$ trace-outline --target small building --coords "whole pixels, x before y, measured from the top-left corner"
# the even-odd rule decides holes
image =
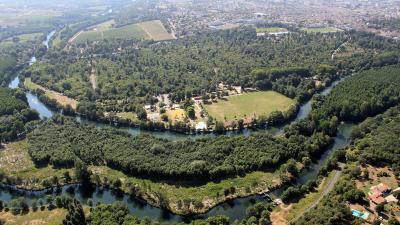
[[[206,130],[207,128],[207,124],[204,122],[202,121],[200,122],[195,125],[195,129],[198,130]]]
[[[181,106],[178,104],[173,104],[171,108],[172,109],[179,109]]]
[[[152,108],[152,106],[150,105],[146,105],[144,106],[145,110],[151,110]]]

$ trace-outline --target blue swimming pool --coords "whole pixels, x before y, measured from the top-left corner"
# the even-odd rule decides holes
[[[355,209],[351,210],[352,212],[352,214],[353,216],[361,218],[365,220],[368,219],[369,214],[368,212],[364,212],[364,213],[357,210],[353,210]]]

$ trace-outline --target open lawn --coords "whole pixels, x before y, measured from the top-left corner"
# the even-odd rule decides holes
[[[62,94],[45,88],[39,85],[32,82],[30,78],[26,78],[24,82],[24,86],[28,89],[34,91],[39,89],[44,91],[46,96],[52,99],[54,99],[60,104],[63,106],[65,106],[69,105],[74,109],[76,109],[78,103],[77,101]]]
[[[154,41],[171,40],[175,38],[170,34],[169,34],[160,20],[152,20],[154,21],[149,21],[138,23],[137,25],[146,32],[149,37],[149,39],[156,40]]]
[[[139,26],[136,24],[132,24],[116,28],[114,28],[114,24],[115,24],[114,20],[111,20],[91,27],[84,31],[79,32],[71,41],[75,43],[82,43],[88,41],[94,41],[106,39],[119,39],[117,38],[126,39],[130,38],[143,39],[149,39],[149,35]]]
[[[329,33],[340,32],[343,30],[333,27],[321,27],[319,28],[303,28],[300,30],[308,33]]]
[[[289,31],[285,28],[277,27],[268,27],[266,28],[256,28],[256,32],[258,33],[263,32],[269,33],[280,32],[285,32]]]
[[[288,110],[295,102],[294,100],[274,91],[267,91],[265,92],[253,92],[245,93],[240,95],[230,96],[224,100],[220,100],[216,103],[208,104],[204,104],[205,108],[209,115],[216,119],[220,121],[228,120],[232,120],[247,117],[257,117],[261,115],[268,115],[274,111],[280,111],[284,112]]]
[[[47,210],[41,211],[40,209],[35,212],[32,211],[32,209],[29,213],[22,215],[14,215],[10,212],[0,212],[0,219],[5,221],[7,225],[58,225],[62,224],[62,220],[66,217],[67,213],[67,210],[63,209],[55,209],[50,211],[46,209]]]

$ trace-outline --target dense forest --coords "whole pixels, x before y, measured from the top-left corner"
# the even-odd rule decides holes
[[[364,193],[355,188],[354,180],[358,178],[359,170],[357,165],[367,163],[376,166],[390,166],[398,177],[400,170],[400,153],[399,149],[400,127],[400,107],[396,106],[388,110],[383,114],[378,115],[372,118],[369,118],[354,128],[351,136],[352,140],[352,144],[348,149],[346,155],[348,165],[339,181],[335,186],[334,190],[319,203],[318,206],[306,214],[293,224],[297,225],[346,224],[355,224],[355,220],[345,202],[348,201],[352,203],[363,203]]]
[[[326,97],[318,96],[312,105],[318,110],[314,110],[312,116],[319,119],[328,117],[335,114],[340,120],[349,121],[361,121],[365,118],[371,116],[384,112],[386,109],[399,103],[400,101],[400,91],[399,87],[400,83],[400,66],[398,65],[376,69],[368,70],[354,76],[350,77],[340,84]]]
[[[286,131],[286,135],[295,135],[299,133],[311,135],[314,131],[320,131],[332,135],[337,131],[331,127],[332,120],[339,121],[344,121],[359,122],[370,116],[374,116],[399,103],[400,101],[400,90],[398,86],[400,83],[400,68],[398,64],[381,68],[364,71],[347,78],[334,88],[331,93],[326,96],[316,95],[313,100],[313,109],[310,115],[304,120],[291,125]]]
[[[254,28],[246,27],[232,30],[207,32],[194,36],[190,36],[171,42],[160,42],[129,40],[119,40],[90,43],[70,47],[68,51],[49,51],[40,63],[37,63],[26,71],[26,76],[30,76],[34,82],[78,100],[84,106],[88,102],[95,103],[94,107],[96,112],[117,111],[140,111],[144,104],[154,104],[157,100],[153,97],[167,92],[174,103],[194,96],[205,96],[213,92],[223,96],[217,88],[221,82],[229,86],[254,87],[265,90],[274,90],[302,102],[310,98],[314,93],[323,88],[320,84],[328,84],[343,74],[349,74],[353,70],[365,69],[396,63],[399,55],[395,50],[400,48],[398,43],[369,34],[356,32],[325,34],[292,33],[279,39],[273,39],[266,37],[257,37]],[[338,57],[332,60],[332,52],[345,42],[350,42],[360,50],[351,57]],[[96,77],[97,88],[93,89],[90,79],[92,72]],[[306,72],[299,75],[296,71],[299,67]],[[285,70],[285,73],[277,73],[277,68]],[[318,79],[322,82],[317,85],[314,79]],[[271,71],[279,76],[270,76]],[[82,110],[82,114],[89,113]]]
[[[367,163],[378,166],[383,166],[388,165],[394,170],[397,175],[400,175],[400,141],[399,143],[400,135],[400,106],[392,108],[383,114],[372,118],[369,118],[355,128],[352,133],[352,138],[354,141],[354,149],[359,155],[359,162]]]
[[[32,110],[28,108],[27,100],[24,94],[21,90],[13,90],[6,88],[0,88],[0,142],[14,140],[25,131],[33,129],[33,123],[27,124],[28,122],[39,119],[37,112]]]
[[[269,169],[276,167],[290,159],[314,154],[330,143],[330,139],[317,133],[310,139],[300,136],[290,139],[273,137],[267,133],[255,134],[249,137],[238,136],[234,137],[220,136],[222,137],[196,140],[172,141],[158,139],[149,135],[132,136],[124,132],[120,132],[114,129],[102,129],[78,124],[65,117],[56,117],[28,135],[29,147],[29,153],[36,165],[45,165],[50,164],[57,167],[70,167],[74,165],[75,160],[80,159],[88,164],[101,165],[105,164],[110,167],[121,170],[130,175],[158,178],[183,179],[188,178],[207,179],[242,173],[248,171]]]
[[[300,122],[294,124],[287,128],[284,137],[273,137],[264,132],[247,137],[220,137],[213,139],[190,140],[173,142],[144,135],[133,137],[126,133],[114,130],[100,129],[74,123],[70,119],[62,117],[56,117],[29,135],[29,153],[36,164],[41,165],[51,164],[55,166],[70,167],[74,165],[74,161],[79,158],[87,164],[106,165],[121,170],[130,175],[156,177],[200,177],[206,179],[241,173],[247,171],[260,170],[272,168],[291,158],[300,159],[306,156],[313,158],[331,143],[331,137],[335,135],[338,123],[342,120],[358,121],[367,116],[375,115],[397,103],[400,95],[398,85],[400,78],[398,74],[399,66],[390,66],[363,72],[347,79],[341,83],[326,97],[316,96],[311,116]],[[348,104],[346,100],[355,96],[362,101],[368,101],[369,108],[378,110],[367,111],[353,110],[349,111],[331,110],[345,108]],[[355,100],[356,107],[361,107],[365,105]],[[353,112],[360,112],[352,117]]]

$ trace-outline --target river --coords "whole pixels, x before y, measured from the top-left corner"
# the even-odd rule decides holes
[[[0,188],[0,200],[8,202],[12,199],[23,195],[29,203],[32,199],[44,198],[47,194],[58,195],[70,195],[85,204],[91,198],[95,203],[99,202],[107,204],[117,201],[121,201],[127,204],[131,212],[139,218],[146,218],[157,219],[163,222],[187,222],[193,219],[203,219],[210,216],[221,215],[225,215],[229,217],[231,221],[245,219],[246,208],[255,203],[266,200],[262,196],[256,195],[240,198],[228,201],[215,207],[205,214],[201,214],[194,216],[182,216],[173,214],[165,210],[149,205],[145,201],[138,199],[131,199],[128,195],[115,193],[114,191],[107,189],[101,189],[97,188],[88,193],[83,192],[78,185],[68,185],[60,188],[59,191],[52,190],[42,191],[28,191],[15,189],[11,190],[5,187]],[[348,144],[350,134],[354,124],[344,123],[339,126],[337,135],[334,139],[333,145],[327,150],[323,154],[317,162],[311,165],[309,169],[303,172],[296,181],[297,184],[303,184],[311,179],[316,179],[319,171],[334,150],[344,147]],[[136,135],[140,133],[149,133],[157,137],[173,140],[178,140],[187,138],[210,137],[215,137],[215,134],[205,134],[191,135],[179,134],[172,132],[151,132],[143,131],[137,128],[120,128],[126,130],[130,133]],[[37,96],[29,92],[25,92],[30,107],[38,111],[41,118],[50,118],[55,112],[51,110],[40,101]],[[306,117],[311,111],[312,100],[311,100],[301,106],[296,118],[291,123],[297,122]],[[88,121],[77,117],[77,121],[84,123],[93,124],[99,127],[113,126],[112,125]],[[332,85],[321,92],[322,95],[327,95],[341,80],[332,83]],[[10,88],[17,88],[19,84],[19,79],[17,76],[9,85]],[[285,188],[281,188],[270,193],[274,197],[279,197]],[[275,128],[268,130],[273,134],[278,134],[283,132],[283,127]],[[48,43],[55,32],[51,32],[43,43],[48,47]],[[244,130],[240,135],[250,135],[252,130]],[[66,190],[71,186],[74,187],[75,192],[71,193]],[[36,61],[35,57],[31,58],[30,65]],[[237,132],[231,132],[226,135],[237,135]]]

